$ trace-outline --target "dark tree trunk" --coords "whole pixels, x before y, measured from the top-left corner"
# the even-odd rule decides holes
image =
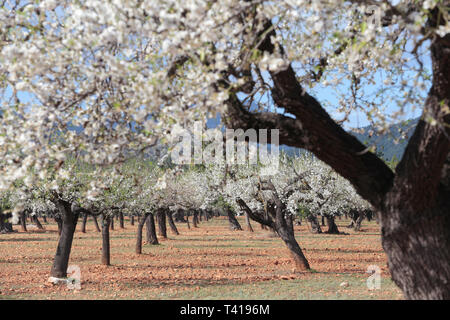
[[[24,211],[23,210],[20,214],[21,231],[26,232],[27,232],[26,221],[26,215]]]
[[[33,215],[32,217],[33,221],[36,225],[36,227],[40,230],[44,230],[44,229],[37,216],[38,215]]]
[[[63,278],[67,277],[67,270],[69,261],[73,238],[78,218],[78,212],[73,212],[71,207],[71,203],[60,199],[59,198],[56,202],[57,207],[61,215],[62,225],[61,231],[56,252],[54,259],[53,265],[51,269],[51,276],[58,278]]]
[[[136,254],[141,254],[142,252],[142,233],[143,227],[147,219],[148,215],[148,213],[138,220],[137,234],[136,239],[136,246],[135,250]]]
[[[325,226],[325,218],[322,214],[321,219],[321,226]]]
[[[311,232],[317,234],[322,233],[322,231],[321,229],[316,215],[311,214],[311,215],[308,216],[307,219],[310,223],[311,225]]]
[[[96,228],[97,232],[101,232],[101,230],[98,224],[97,217],[94,215],[92,215],[92,216],[94,223],[94,224]]]
[[[190,229],[189,214],[189,212],[187,211],[184,213],[186,214],[186,218],[185,218],[187,225],[188,229]]]
[[[62,228],[63,222],[61,217],[58,216],[54,218],[55,222],[57,223],[58,229],[58,235],[60,236],[62,232]]]
[[[195,210],[193,210],[193,216],[192,221],[194,228],[198,228],[198,212]]]
[[[122,229],[126,228],[124,226],[124,217],[122,212],[119,212],[119,220],[120,228]]]
[[[81,227],[81,231],[82,233],[86,233],[86,226],[88,215],[87,213],[83,213],[83,218]]]
[[[247,212],[245,210],[244,213],[247,227],[247,231],[254,232],[254,231],[250,222],[250,219]]]
[[[287,224],[290,231],[291,232],[294,234],[295,230],[294,229],[293,216],[289,214],[288,214],[285,219]]]
[[[166,216],[164,210],[161,209],[157,211],[158,232],[158,235],[164,238],[165,239],[167,239],[167,235]]]
[[[146,221],[146,229],[147,243],[154,245],[155,245],[159,244],[156,233],[154,217],[155,216],[151,213],[149,213],[145,221]]]
[[[42,216],[44,223],[48,224],[47,223],[47,219],[45,215]]]
[[[335,222],[335,220],[334,216],[326,216],[327,223],[328,227],[328,229],[326,233],[331,234],[338,234],[340,233],[337,226]]]
[[[355,228],[355,225],[356,221],[360,215],[360,212],[358,210],[354,209],[353,209],[349,212],[351,220],[351,221],[347,228]]]
[[[12,223],[8,222],[8,220],[11,216],[11,213],[7,214],[4,214],[0,212],[0,233],[9,233],[14,232],[13,228],[12,227]]]
[[[295,238],[294,232],[291,229],[284,218],[279,218],[278,215],[275,223],[276,225],[276,230],[278,234],[284,242],[289,250],[290,254],[294,261],[296,271],[302,271],[309,270],[310,266],[299,245]]]
[[[110,220],[110,225],[109,223],[110,227],[110,230],[114,230],[114,218],[113,216]]]
[[[354,231],[360,231],[361,227],[361,224],[365,216],[366,215],[362,212],[360,212],[355,222],[354,223]]]
[[[110,264],[110,224],[113,219],[108,215],[103,215],[102,218],[102,254],[101,261],[102,265],[106,265],[109,266]]]
[[[135,219],[134,215],[131,215],[130,219],[130,223],[133,227],[135,223],[134,221]]]
[[[169,225],[171,229],[174,234],[179,235],[179,232],[175,224],[173,219],[172,212],[168,211],[166,211],[166,215],[168,220]]]
[[[242,228],[237,219],[233,211],[229,208],[226,209],[229,223],[229,228],[232,230],[242,230]]]

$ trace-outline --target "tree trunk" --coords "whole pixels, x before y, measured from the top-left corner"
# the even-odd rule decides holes
[[[114,218],[113,216],[110,220],[110,230],[114,230]]]
[[[47,219],[45,215],[42,216],[44,223],[46,223],[47,225],[47,222],[48,224]]]
[[[335,220],[334,216],[326,216],[327,223],[328,227],[327,234],[338,234],[340,233],[337,226],[335,222]]]
[[[187,225],[188,229],[190,229],[189,214],[189,212],[187,211],[184,213],[186,214],[186,218],[185,218]]]
[[[98,218],[94,215],[92,215],[93,221],[94,219],[94,224],[96,228],[97,232],[101,232],[101,228],[100,230],[97,219]]]
[[[230,231],[231,230],[235,231],[238,230],[242,230],[242,228],[235,216],[234,212],[229,208],[226,209],[229,222]]]
[[[147,243],[154,245],[155,245],[159,244],[156,233],[154,217],[155,216],[151,213],[149,213],[148,216],[145,221],[146,221],[146,229]]]
[[[307,219],[310,222],[311,226],[311,232],[315,234],[319,234],[323,232],[322,231],[321,229],[316,215],[312,214],[308,216]]]
[[[192,221],[194,228],[198,228],[198,212],[195,210],[193,210],[193,216]]]
[[[102,218],[102,256],[101,261],[102,265],[110,266],[110,263],[110,224],[113,219],[108,215],[103,215]]]
[[[53,264],[50,275],[57,278],[63,278],[67,277],[67,270],[69,261],[73,238],[78,218],[78,213],[72,211],[71,204],[72,203],[59,199],[55,202],[61,215],[62,226],[57,248]]]
[[[158,235],[164,238],[165,239],[167,239],[167,235],[166,216],[165,211],[161,209],[157,211],[158,232]]]
[[[20,212],[20,219],[21,227],[21,231],[26,232],[27,232],[26,221],[26,215],[24,211]]]
[[[321,226],[325,226],[325,218],[322,214],[321,219]]]
[[[354,231],[360,231],[361,227],[361,224],[365,216],[363,212],[360,212],[354,224]]]
[[[38,215],[33,215],[32,218],[33,222],[35,223],[37,228],[40,230],[44,230],[44,229],[37,216]]]
[[[247,228],[247,231],[254,232],[254,231],[250,222],[250,219],[247,212],[244,212]]]
[[[295,238],[294,229],[289,224],[286,220],[286,213],[282,209],[282,203],[277,203],[275,223],[275,228],[278,234],[286,245],[294,261],[296,271],[305,271],[310,269],[310,266],[299,245]]]
[[[60,236],[62,232],[62,224],[63,226],[62,218],[58,216],[57,216],[53,219],[56,221],[58,228],[58,235]]]
[[[88,216],[87,213],[83,213],[83,218],[81,227],[81,231],[82,233],[86,233],[86,225]]]
[[[126,228],[124,226],[124,217],[122,212],[119,212],[119,220],[120,228],[122,229]]]
[[[131,215],[130,219],[130,223],[133,227],[134,225],[135,221],[134,223],[135,218],[134,215]]]
[[[142,254],[142,233],[143,227],[146,221],[149,214],[147,212],[138,222],[137,232],[136,241],[136,246],[135,250],[136,254]]]
[[[8,220],[11,216],[11,214],[4,214],[0,212],[0,233],[9,233],[14,232],[13,228],[12,227],[12,223],[8,222]]]
[[[179,235],[179,232],[175,224],[173,219],[172,212],[168,211],[166,211],[166,214],[169,225],[172,231],[175,235]]]

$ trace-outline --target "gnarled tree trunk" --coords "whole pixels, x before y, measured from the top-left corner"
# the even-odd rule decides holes
[[[147,219],[149,214],[147,212],[138,222],[137,232],[136,241],[135,253],[140,254],[142,253],[142,233],[143,227]]]
[[[250,219],[247,212],[244,211],[245,218],[247,227],[247,231],[254,232],[254,231],[250,222]]]
[[[308,216],[307,219],[310,222],[311,226],[311,232],[315,234],[323,233],[322,232],[322,231],[316,215],[312,214]]]
[[[92,215],[92,219],[93,217],[94,224],[96,228],[97,232],[101,232],[101,228],[100,230],[97,219],[98,218],[94,215]]]
[[[328,224],[328,229],[326,233],[331,234],[338,234],[340,233],[337,226],[335,222],[335,217],[333,216],[326,216],[327,226]]]
[[[119,212],[119,225],[121,229],[122,229],[126,228],[124,226],[124,217],[122,212]]]
[[[27,232],[26,219],[26,215],[25,211],[21,211],[20,213],[20,217],[21,231],[26,232]]]
[[[71,203],[64,200],[58,199],[55,203],[61,215],[61,220],[62,224],[61,231],[56,252],[51,270],[51,277],[63,278],[67,277],[67,271],[70,255],[72,245],[73,237],[78,219],[78,215],[79,215],[77,211],[72,211],[72,207]]]
[[[101,261],[102,265],[106,265],[109,266],[110,264],[110,224],[113,219],[108,215],[107,214],[102,216],[102,256]]]
[[[82,221],[81,230],[82,233],[86,233],[86,225],[88,216],[87,213],[83,213],[83,217]]]
[[[166,214],[169,225],[171,229],[174,234],[179,235],[179,232],[174,222],[172,214],[172,212],[168,210],[167,209]]]
[[[155,222],[153,213],[148,213],[148,215],[146,219],[146,227],[147,243],[154,245],[155,245],[159,244],[156,233]]]
[[[229,224],[230,229],[235,231],[238,230],[242,230],[242,228],[237,219],[233,211],[229,208],[226,209],[226,210],[228,218]]]
[[[167,239],[167,234],[166,217],[165,213],[163,209],[159,209],[156,214],[157,214],[158,230],[158,235],[164,238],[165,239]]]

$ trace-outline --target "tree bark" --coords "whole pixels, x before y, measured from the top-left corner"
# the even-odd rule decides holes
[[[185,218],[187,225],[188,229],[190,229],[189,215],[189,211],[186,211],[185,214],[186,214],[186,218]]]
[[[322,231],[316,215],[312,214],[308,216],[307,219],[310,222],[311,226],[311,232],[315,234],[319,234],[323,232]]]
[[[159,244],[156,233],[154,217],[153,213],[149,213],[146,219],[146,227],[147,243],[154,245],[155,245]]]
[[[82,233],[86,233],[86,225],[88,216],[87,213],[83,213],[83,217],[82,221],[81,230]]]
[[[119,212],[119,224],[121,229],[122,229],[126,228],[124,226],[124,217],[122,212]]]
[[[359,212],[358,216],[354,223],[354,231],[360,231],[361,227],[361,224],[365,216],[364,212]]]
[[[167,234],[166,217],[165,212],[161,209],[159,209],[156,214],[157,214],[158,230],[158,235],[164,238],[165,239],[167,239]]]
[[[130,223],[133,227],[135,223],[134,221],[135,219],[134,215],[131,215],[130,219]]]
[[[195,210],[191,211],[193,212],[193,216],[192,221],[194,228],[198,228],[198,212]]]
[[[97,219],[98,218],[94,215],[92,215],[92,219],[93,217],[94,224],[96,228],[97,232],[101,232],[101,228],[100,230]]]
[[[26,232],[27,232],[26,221],[26,215],[24,211],[22,211],[21,210],[20,215],[21,231]]]
[[[34,223],[35,223],[37,228],[40,230],[44,230],[44,229],[37,216],[38,215],[32,215],[32,219]]]
[[[102,218],[102,254],[101,261],[102,265],[106,265],[109,266],[110,264],[110,224],[113,219],[108,215],[103,215]]]
[[[12,223],[8,222],[8,220],[11,216],[11,213],[5,214],[3,214],[0,210],[0,233],[9,233],[14,232],[13,228],[12,227]]]
[[[329,234],[338,234],[340,233],[337,226],[335,222],[335,220],[334,216],[326,216],[327,226],[328,224],[328,229],[326,233]]]
[[[235,231],[239,230],[242,230],[242,228],[237,219],[233,211],[229,208],[226,209],[226,210],[228,218],[230,231],[231,230]]]
[[[254,232],[254,231],[250,222],[250,219],[248,213],[244,211],[245,218],[247,227],[247,231]]]
[[[67,277],[67,270],[69,261],[73,238],[78,218],[78,212],[73,212],[72,209],[71,203],[64,200],[58,199],[55,203],[61,215],[62,224],[61,233],[59,239],[57,248],[50,274],[51,276],[59,278],[63,278]]]
[[[62,218],[60,216],[56,216],[54,219],[57,224],[58,228],[58,235],[61,236],[62,230],[62,224],[63,226]]]
[[[110,220],[110,230],[114,230],[114,218],[113,216]]]
[[[175,235],[179,235],[179,232],[174,222],[172,214],[173,213],[168,210],[167,209],[166,213],[169,225],[172,231]]]
[[[142,254],[142,233],[143,227],[147,219],[149,214],[147,212],[138,222],[137,232],[136,241],[136,246],[135,250],[136,254]]]

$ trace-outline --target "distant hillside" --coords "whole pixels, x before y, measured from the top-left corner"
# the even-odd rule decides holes
[[[370,134],[374,131],[372,126],[362,127],[363,133],[352,132],[352,134],[358,138],[361,142],[368,146],[375,145],[376,147],[376,153],[384,159],[390,161],[394,156],[399,160],[401,159],[407,144],[420,118],[416,118],[391,125],[388,133],[382,135],[374,134]],[[398,139],[398,143],[394,142]],[[402,139],[402,134],[404,135]]]
[[[390,161],[394,156],[400,161],[407,143],[413,132],[418,122],[419,118],[415,119],[412,119],[391,125],[389,133],[381,135],[371,133],[374,131],[372,126],[368,126],[361,128],[363,132],[349,131],[364,144],[368,146],[375,145],[376,147],[376,153],[385,160]],[[297,156],[303,153],[305,150],[284,145],[280,145],[280,150],[290,156]],[[206,124],[207,128],[214,128],[218,126],[222,126],[220,117],[220,113],[216,118],[212,118],[208,119]],[[84,129],[68,124],[68,129],[79,133]],[[400,138],[403,132],[405,138]],[[394,142],[398,139],[398,143]]]

